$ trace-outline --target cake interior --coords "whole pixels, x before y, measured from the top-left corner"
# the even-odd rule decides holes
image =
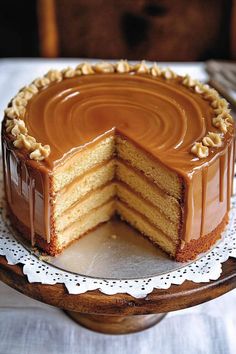
[[[53,185],[55,196],[52,212],[54,231],[54,240],[56,240],[56,253],[60,252],[69,244],[100,224],[109,220],[114,214],[118,215],[170,255],[174,257],[180,239],[182,223],[182,213],[181,205],[183,185],[178,175],[155,160],[142,149],[127,138],[118,133],[113,133],[100,138],[72,156],[62,165],[56,168],[53,175]]]

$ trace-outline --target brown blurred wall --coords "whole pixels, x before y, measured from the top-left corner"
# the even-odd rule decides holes
[[[9,0],[0,0],[0,56],[46,56],[116,58],[163,60],[204,60],[212,57],[226,59],[232,59],[232,8],[236,0],[81,0],[25,0],[21,1]],[[236,14],[234,36],[236,43]]]
[[[97,57],[138,59],[143,58],[154,60],[200,60],[215,57],[227,58],[230,54],[229,49],[231,1],[219,0],[103,0],[56,0],[56,21],[58,29],[59,39],[58,55],[65,56]]]

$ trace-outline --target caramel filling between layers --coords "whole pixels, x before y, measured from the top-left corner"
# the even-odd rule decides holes
[[[45,234],[48,241],[50,241],[50,223],[54,208],[49,201],[49,194],[53,195],[53,187],[50,182],[52,177],[57,174],[57,170],[63,171],[66,165],[71,171],[74,165],[68,167],[68,162],[80,158],[86,150],[91,150],[91,155],[98,142],[111,135],[114,136],[119,155],[119,140],[125,141],[124,156],[130,145],[141,154],[146,165],[150,162],[153,166],[157,163],[164,168],[168,176],[180,186],[180,190],[172,194],[178,198],[185,197],[184,228],[182,237],[186,241],[202,236],[219,223],[230,206],[233,166],[233,149],[232,135],[227,132],[224,136],[223,146],[216,149],[210,149],[210,155],[205,159],[198,159],[189,153],[193,143],[202,139],[208,131],[216,132],[217,130],[212,124],[213,110],[208,102],[199,95],[180,85],[179,79],[168,81],[143,75],[123,74],[100,74],[69,79],[51,85],[34,96],[27,106],[25,120],[29,133],[42,143],[51,145],[51,153],[47,159],[41,163],[28,160],[26,165],[24,159],[20,154],[14,154],[11,145],[4,142],[3,153],[5,168],[5,176],[8,201],[13,211],[17,213],[25,213],[17,203],[28,202],[28,223],[31,227],[32,239],[34,238],[34,232],[40,229],[40,235]],[[140,170],[138,155],[134,158],[122,156],[134,168]],[[22,159],[27,170],[22,173],[19,167]],[[149,170],[145,175],[155,181]],[[44,222],[44,226],[40,225],[40,215]],[[185,189],[183,194],[181,190],[182,183]],[[183,178],[183,184],[179,178]]]

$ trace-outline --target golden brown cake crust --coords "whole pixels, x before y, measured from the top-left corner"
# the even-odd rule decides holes
[[[226,226],[228,223],[228,213],[226,213],[226,214],[221,222],[213,231],[208,234],[203,236],[200,238],[195,240],[191,240],[189,243],[185,244],[183,248],[179,248],[177,251],[175,259],[180,262],[185,262],[190,260],[194,260],[199,254],[207,251],[221,238],[221,234],[224,230]]]

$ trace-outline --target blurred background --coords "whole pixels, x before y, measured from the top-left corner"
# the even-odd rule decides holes
[[[1,0],[0,5],[0,57],[64,57],[141,59],[165,61],[202,61],[211,58],[227,60],[236,60],[236,0],[89,0],[25,0],[21,1],[9,0]]]

